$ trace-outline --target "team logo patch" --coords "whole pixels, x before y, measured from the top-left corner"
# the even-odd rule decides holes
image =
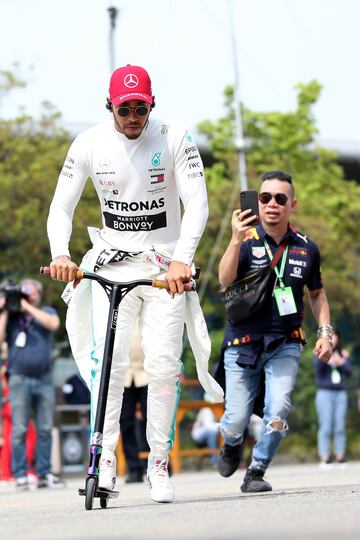
[[[108,169],[111,165],[111,160],[107,158],[102,158],[99,163],[99,168],[102,169]]]
[[[307,256],[307,250],[298,248],[289,248],[289,254],[304,256]]]
[[[154,174],[156,175],[151,175],[151,178],[157,179],[150,182],[151,184],[155,184],[164,182],[164,174]]]
[[[160,165],[160,160],[161,152],[157,152],[156,154],[155,152],[152,158],[152,165],[157,167],[158,166]]]
[[[124,84],[126,87],[131,89],[134,88],[138,85],[138,79],[136,75],[131,73],[127,75],[126,76],[124,79]]]
[[[259,259],[265,256],[265,247],[263,246],[254,246],[256,247],[252,247],[252,252],[253,256]]]
[[[302,268],[295,266],[294,268],[293,266],[292,273],[291,271],[290,276],[298,278],[302,278]]]
[[[257,241],[259,238],[256,228],[252,228],[245,232],[244,242],[245,241],[247,241],[251,239],[253,239],[255,238]]]

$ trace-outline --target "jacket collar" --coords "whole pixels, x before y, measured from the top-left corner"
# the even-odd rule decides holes
[[[297,234],[296,230],[289,222],[287,231],[282,240],[287,239],[290,241],[296,242],[299,240]],[[274,241],[271,236],[266,233],[263,227],[262,223],[260,223],[256,228],[258,235],[260,240],[263,241],[266,239],[270,239],[270,241],[274,242]]]

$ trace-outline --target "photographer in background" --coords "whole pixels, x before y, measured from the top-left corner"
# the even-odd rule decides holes
[[[63,481],[52,474],[50,461],[55,394],[51,374],[51,334],[59,328],[60,320],[55,310],[50,307],[40,308],[42,285],[35,280],[25,279],[20,287],[10,286],[4,288],[4,294],[0,299],[0,344],[5,340],[8,345],[9,397],[12,414],[12,467],[18,489],[28,489],[27,471],[28,467],[26,456],[25,441],[31,411],[34,411],[37,435],[36,454],[36,470],[38,477],[38,487],[63,487]]]

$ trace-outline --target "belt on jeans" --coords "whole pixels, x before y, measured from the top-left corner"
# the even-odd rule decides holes
[[[231,343],[231,341],[226,344],[229,346],[233,345],[236,346],[242,344],[250,343],[251,342],[251,338],[250,334],[248,334],[240,338],[235,338]]]
[[[288,335],[284,334],[284,338],[293,341],[297,341],[303,344],[306,344],[306,340],[304,332],[302,326],[291,331]],[[239,338],[235,338],[231,341],[227,341],[226,346],[228,347],[233,346],[237,346],[252,343],[251,334],[246,335]]]
[[[299,328],[292,330],[289,336],[291,340],[298,341],[303,344],[307,343],[306,342],[306,340],[304,332],[302,327],[299,327]]]

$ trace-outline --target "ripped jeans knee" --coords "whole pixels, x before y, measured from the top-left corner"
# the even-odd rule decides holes
[[[282,437],[284,437],[289,429],[289,427],[287,421],[280,418],[282,417],[279,416],[275,416],[269,420],[266,425],[266,435],[270,434],[274,432],[278,432],[280,433]]]
[[[226,424],[226,426],[222,423],[220,423],[220,430],[223,437],[226,443],[232,446],[234,446],[242,443],[244,430],[243,431],[239,430],[239,426],[234,424]]]

